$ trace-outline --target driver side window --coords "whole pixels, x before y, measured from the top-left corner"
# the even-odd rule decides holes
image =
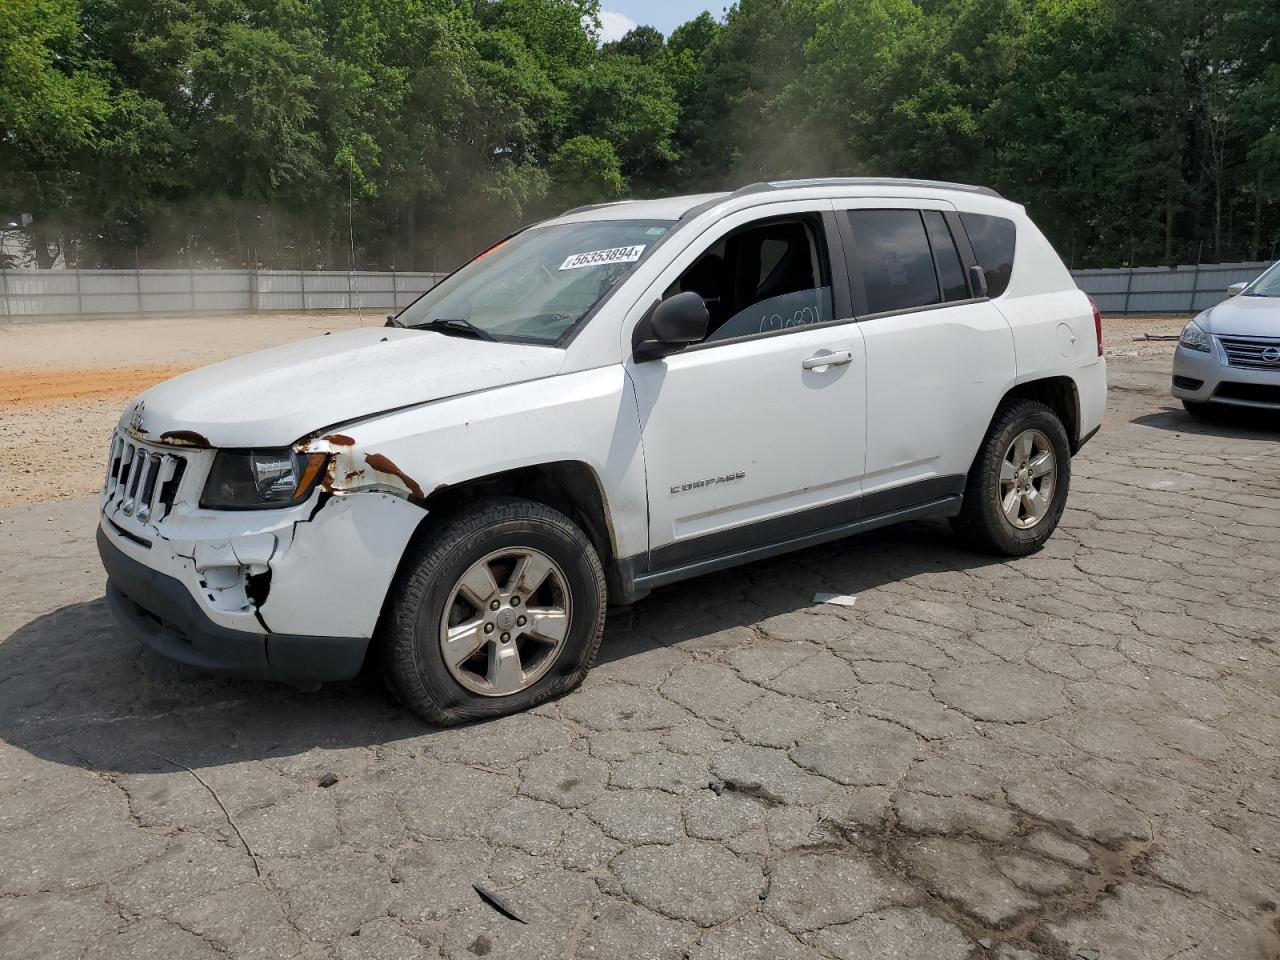
[[[778,218],[755,223],[727,235],[711,246],[664,292],[664,298],[682,292],[694,291],[704,298],[710,317],[706,342],[748,337],[825,322],[834,318],[829,263],[820,219],[816,215]]]

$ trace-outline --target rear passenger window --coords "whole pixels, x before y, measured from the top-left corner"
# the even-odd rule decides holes
[[[916,210],[873,209],[848,211],[854,242],[850,260],[855,276],[860,276],[864,285],[867,312],[872,314],[924,306],[941,302],[938,280],[928,238],[920,212]]]
[[[989,297],[994,298],[1004,293],[1009,284],[1013,264],[1016,232],[1014,223],[1006,218],[970,213],[961,213],[960,217],[977,260],[984,270]]]
[[[965,275],[955,243],[948,225],[941,212],[932,210],[922,212],[933,253],[935,264],[942,289],[944,301],[966,300],[970,296]]]

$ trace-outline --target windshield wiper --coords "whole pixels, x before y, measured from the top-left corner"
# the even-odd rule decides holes
[[[440,333],[466,336],[490,342],[497,342],[495,337],[485,330],[465,319],[459,318],[436,318],[424,324],[416,325],[416,329],[432,330]]]

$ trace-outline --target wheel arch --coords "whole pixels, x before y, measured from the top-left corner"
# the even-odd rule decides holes
[[[1080,400],[1078,388],[1073,378],[1065,374],[1031,380],[1016,384],[1005,393],[992,418],[1011,399],[1028,399],[1040,402],[1051,408],[1062,421],[1071,444],[1071,451],[1074,456],[1082,444]]]
[[[422,501],[426,512],[400,558],[395,576],[399,578],[407,558],[413,555],[418,544],[442,523],[478,500],[491,496],[514,496],[537,502],[563,513],[581,527],[594,546],[606,572],[610,596],[621,596],[622,590],[616,551],[616,539],[603,486],[596,471],[587,463],[574,460],[560,460],[509,469],[438,487]]]

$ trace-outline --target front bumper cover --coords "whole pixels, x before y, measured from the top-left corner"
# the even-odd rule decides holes
[[[1176,346],[1172,371],[1174,379],[1170,391],[1175,398],[1200,403],[1209,403],[1272,410],[1280,409],[1280,404],[1276,404],[1238,399],[1229,395],[1220,395],[1220,389],[1226,384],[1254,385],[1273,388],[1280,387],[1280,370],[1254,369],[1229,365],[1216,335],[1213,335],[1213,350],[1208,352],[1191,350],[1181,345]]]
[[[164,656],[191,666],[259,678],[301,682],[322,682],[352,679],[360,670],[370,641],[366,638],[249,633],[213,623],[180,580],[157,571],[129,557],[111,542],[100,525],[96,537],[98,549],[108,576],[107,601],[118,621],[149,647]]]

